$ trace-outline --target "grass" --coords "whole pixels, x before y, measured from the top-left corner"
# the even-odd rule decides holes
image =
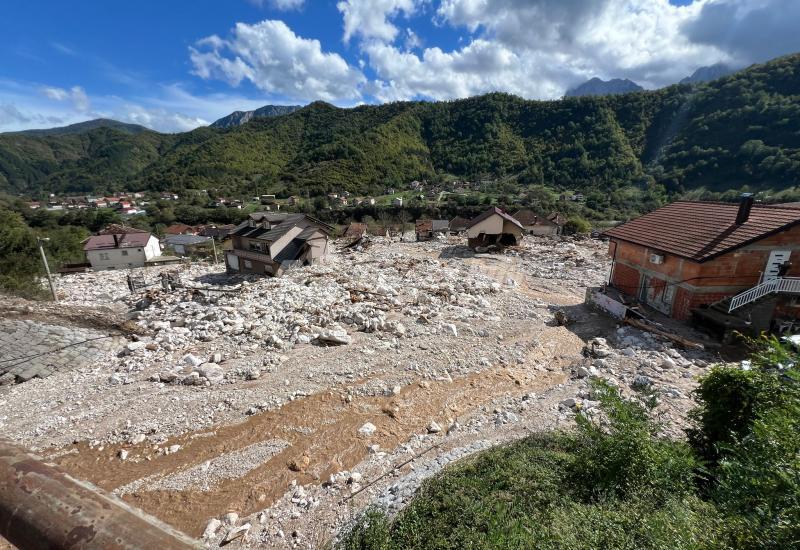
[[[378,549],[578,548],[621,549],[800,548],[800,408],[800,352],[770,337],[754,342],[751,371],[722,366],[711,369],[694,392],[699,404],[690,417],[693,423],[688,442],[665,439],[648,412],[657,402],[652,394],[624,400],[615,389],[601,381],[593,380],[593,392],[601,403],[601,414],[578,414],[575,431],[538,434],[485,452],[446,468],[441,474],[424,483],[411,503],[392,520],[377,510],[369,510],[337,544],[345,550]]]

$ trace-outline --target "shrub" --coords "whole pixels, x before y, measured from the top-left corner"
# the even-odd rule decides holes
[[[578,216],[573,216],[568,219],[564,226],[564,232],[567,234],[588,234],[591,230],[591,224],[586,220]]]

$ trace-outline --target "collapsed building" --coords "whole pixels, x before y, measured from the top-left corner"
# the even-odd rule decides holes
[[[324,260],[328,253],[328,241],[334,230],[331,226],[307,215],[266,212],[252,213],[249,218],[230,233],[232,248],[225,253],[226,268],[229,273],[249,273],[273,276],[280,276],[286,269],[299,265],[307,265],[317,263]]]
[[[523,237],[523,228],[521,223],[513,217],[498,207],[492,207],[471,220],[468,224],[466,230],[468,241],[468,246],[474,249],[480,248],[514,246],[519,244]]]
[[[421,219],[416,221],[415,226],[416,241],[427,241],[432,239],[437,235],[447,235],[450,229],[449,220],[444,220]]]

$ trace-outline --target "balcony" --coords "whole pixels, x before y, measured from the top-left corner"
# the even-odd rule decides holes
[[[274,263],[270,255],[258,252],[238,249],[233,249],[226,252],[232,254],[233,254],[243,259],[269,264]]]

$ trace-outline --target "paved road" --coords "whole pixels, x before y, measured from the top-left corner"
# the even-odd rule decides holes
[[[95,361],[105,352],[118,350],[121,342],[120,337],[103,338],[107,333],[91,329],[47,324],[32,320],[0,320],[0,385],[27,381],[35,377],[44,378],[58,371],[82,367]]]

